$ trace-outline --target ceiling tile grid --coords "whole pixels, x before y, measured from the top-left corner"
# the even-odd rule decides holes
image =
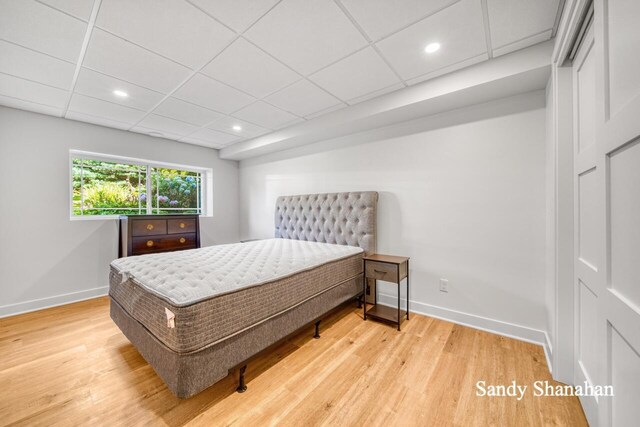
[[[398,78],[376,51],[372,48],[368,47],[310,76],[310,79],[329,92],[346,101],[371,93],[401,82]]]
[[[96,117],[100,117],[125,123],[134,124],[145,116],[144,111],[121,105],[82,95],[76,93],[72,97],[69,106],[69,111],[73,111],[78,113],[87,114]]]
[[[233,135],[236,135],[240,138],[253,138],[270,132],[270,129],[264,128],[242,120],[229,116],[224,116],[219,119],[214,121],[207,126],[210,129],[215,130]]]
[[[202,73],[217,80],[239,89],[257,98],[261,98],[282,88],[294,82],[300,78],[298,74],[242,38],[238,39],[206,66],[202,69]]]
[[[0,41],[0,72],[14,76],[18,76],[22,78],[66,90],[70,89],[75,69],[75,64],[47,55],[4,41]]]
[[[81,68],[75,85],[74,92],[80,94],[104,100],[105,101],[115,103],[145,111],[151,109],[164,98],[163,94],[107,75],[96,72],[86,68]],[[129,95],[125,98],[113,96],[113,90],[119,90],[124,91]]]
[[[210,60],[212,56],[222,51],[235,36],[234,32],[210,17],[191,4],[183,0],[104,0],[101,4],[99,13],[95,23],[96,27],[102,29],[149,50],[193,69],[203,65]]]
[[[173,139],[183,142],[218,148],[300,123],[476,63],[548,40],[554,35],[563,0],[313,0],[0,0],[0,105]],[[439,43],[440,49],[432,53],[424,52],[428,43]]]
[[[233,117],[249,122],[268,129],[278,129],[283,125],[298,119],[299,117],[280,109],[262,101],[258,101],[238,111],[233,114]]]
[[[196,126],[201,127],[217,119],[224,117],[224,115],[215,111],[175,98],[169,97],[164,100],[158,107],[153,110],[154,114],[182,121]]]
[[[318,112],[337,105],[344,105],[340,100],[325,90],[305,79],[302,79],[297,82],[267,97],[265,100],[274,106],[302,117],[307,117]]]

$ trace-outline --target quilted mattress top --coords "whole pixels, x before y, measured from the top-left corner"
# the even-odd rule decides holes
[[[178,306],[189,305],[205,299],[279,279],[326,263],[351,256],[363,252],[362,248],[349,246],[277,238],[244,243],[211,246],[197,249],[129,257],[114,260],[110,265],[122,275],[122,280],[131,279],[152,292]]]

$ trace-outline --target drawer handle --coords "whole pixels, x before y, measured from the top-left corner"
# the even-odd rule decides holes
[[[185,228],[185,224],[181,222],[179,225],[180,228],[183,229]]]
[[[147,247],[152,247],[154,244],[155,243],[151,240],[148,240],[146,243]]]
[[[184,243],[186,242],[186,239],[183,237],[179,239],[179,242],[183,244]]]
[[[388,272],[374,269],[374,272],[380,274],[385,274]]]
[[[153,230],[154,227],[153,224],[147,224],[146,229],[149,230]]]

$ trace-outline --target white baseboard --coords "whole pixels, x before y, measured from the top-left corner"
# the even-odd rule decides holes
[[[108,287],[100,287],[91,289],[39,299],[1,306],[0,307],[0,318],[16,315],[62,305],[94,298],[107,295],[108,291]]]
[[[535,329],[524,326],[475,315],[433,305],[427,304],[421,302],[411,301],[410,305],[411,312],[428,316],[492,333],[527,342],[543,346],[548,367],[551,373],[551,349],[549,339],[545,331]],[[378,303],[392,307],[397,307],[397,296],[394,296],[380,292],[378,295]],[[401,298],[401,307],[406,308],[406,299]]]
[[[548,368],[551,374],[552,372],[553,374],[553,366],[552,362],[553,358],[552,359],[553,351],[551,341],[549,336],[546,331],[544,333],[545,337],[544,350]]]

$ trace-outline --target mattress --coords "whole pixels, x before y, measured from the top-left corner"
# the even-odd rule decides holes
[[[361,276],[363,267],[363,250],[357,247],[284,239],[269,239],[253,242],[214,246],[198,249],[123,258],[111,262],[110,295],[125,311],[172,351],[179,353],[196,352],[227,339],[289,310],[345,282]]]

